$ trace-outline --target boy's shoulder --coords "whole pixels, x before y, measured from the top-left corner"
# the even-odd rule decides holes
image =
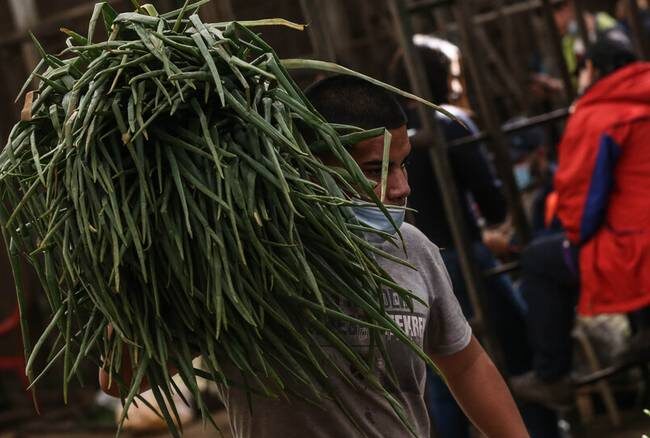
[[[436,251],[439,251],[438,246],[431,242],[425,234],[414,225],[404,222],[400,228],[401,233],[404,241],[407,245],[418,245],[423,246]]]
[[[400,228],[407,256],[409,260],[426,258],[424,259],[436,259],[439,257],[440,251],[437,245],[430,241],[426,235],[415,226],[405,222]],[[397,244],[401,246],[400,242]]]

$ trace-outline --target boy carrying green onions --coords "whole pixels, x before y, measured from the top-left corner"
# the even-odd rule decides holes
[[[387,313],[406,334],[429,355],[444,377],[457,400],[478,429],[488,437],[503,438],[519,438],[528,436],[515,404],[499,372],[473,335],[458,305],[437,247],[413,226],[403,222],[405,203],[410,192],[406,166],[411,147],[407,134],[405,113],[391,94],[363,80],[345,76],[334,76],[312,85],[306,93],[313,106],[329,123],[355,126],[365,129],[384,127],[390,131],[391,137],[387,178],[383,194],[379,183],[376,187],[377,196],[383,195],[388,212],[401,234],[404,244],[394,244],[373,234],[367,237],[371,243],[392,256],[404,259],[416,269],[379,257],[378,262],[397,283],[422,299],[409,304],[389,289],[384,290],[384,304]],[[252,395],[234,385],[222,388],[221,395],[228,412],[233,435],[239,438],[344,437],[362,436],[377,437],[409,437],[409,432],[385,398],[369,388],[352,386],[337,373],[333,373],[330,383],[339,396],[338,401],[323,400],[321,407],[294,396],[271,398]],[[399,339],[388,335],[385,344],[390,365],[378,359],[375,371],[384,386],[404,407],[412,435],[428,438],[430,425],[424,400],[425,363]],[[368,179],[380,182],[384,149],[384,135],[362,141],[350,147],[350,153]],[[395,234],[395,226],[377,206],[369,207],[360,200],[351,210],[360,222],[384,233]],[[339,323],[337,329],[350,346],[361,351],[368,348],[370,342],[366,329],[352,323]],[[107,374],[101,369],[100,380],[103,391],[117,394],[115,385],[109,387]],[[339,164],[331,154],[325,153],[319,158],[330,167]],[[129,383],[130,373],[124,372],[123,377]],[[345,360],[340,360],[341,367],[347,366]],[[389,366],[394,377],[389,379]],[[233,380],[237,379],[233,368]]]

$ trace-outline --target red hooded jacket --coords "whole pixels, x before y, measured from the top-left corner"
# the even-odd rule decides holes
[[[627,312],[650,305],[650,62],[637,62],[625,67],[598,81],[577,101],[574,112],[569,119],[563,138],[558,148],[558,167],[555,179],[555,187],[558,194],[557,212],[571,242],[580,245],[579,259],[581,290],[578,312],[587,315],[603,313]]]

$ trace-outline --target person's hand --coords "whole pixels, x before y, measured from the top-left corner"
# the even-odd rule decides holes
[[[483,238],[483,242],[493,254],[499,257],[503,257],[511,254],[511,249],[510,240],[509,236],[500,229],[492,229],[490,230],[484,230],[482,238]]]

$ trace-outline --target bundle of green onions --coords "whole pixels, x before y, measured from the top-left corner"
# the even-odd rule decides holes
[[[365,227],[350,215],[351,197],[365,197],[383,208],[371,185],[347,152],[345,146],[386,132],[329,124],[312,108],[285,69],[307,67],[354,73],[337,66],[316,61],[281,60],[250,27],[273,24],[301,27],[283,20],[203,24],[195,12],[205,0],[159,15],[149,4],[119,15],[105,2],[96,5],[86,37],[66,29],[68,47],[59,55],[46,54],[35,40],[43,59],[29,78],[21,95],[34,80],[39,83],[0,156],[0,220],[14,271],[21,312],[25,307],[19,257],[26,257],[35,268],[52,312],[51,322],[32,346],[26,325],[22,324],[28,375],[34,385],[56,361],[63,360],[65,399],[68,384],[86,359],[103,365],[118,385],[125,405],[132,404],[144,377],[152,384],[160,412],[176,436],[174,403],[164,403],[177,391],[167,367],[177,368],[205,417],[210,419],[195,383],[198,375],[226,385],[238,384],[269,397],[282,397],[294,392],[287,376],[318,399],[336,396],[327,384],[332,371],[348,377],[322,347],[323,339],[402,414],[401,408],[372,373],[373,355],[383,355],[381,336],[390,331],[426,360],[424,353],[388,318],[382,307],[381,288],[392,288],[409,301],[413,296],[393,282],[375,261],[377,251],[364,238]],[[374,348],[363,354],[348,347],[340,335],[330,329],[328,322],[337,318],[368,328]],[[330,169],[313,155],[317,147],[337,156],[342,166]],[[35,374],[34,362],[46,345],[52,347],[45,368]],[[127,386],[118,375],[124,361],[129,361],[135,376]],[[105,41],[94,41],[95,26],[102,20],[110,37]],[[226,364],[236,367],[242,377],[235,383],[223,371]],[[201,353],[206,369],[193,369],[192,358]],[[350,303],[362,316],[355,318],[346,313],[342,303]],[[316,140],[307,144],[302,135],[308,131]]]

